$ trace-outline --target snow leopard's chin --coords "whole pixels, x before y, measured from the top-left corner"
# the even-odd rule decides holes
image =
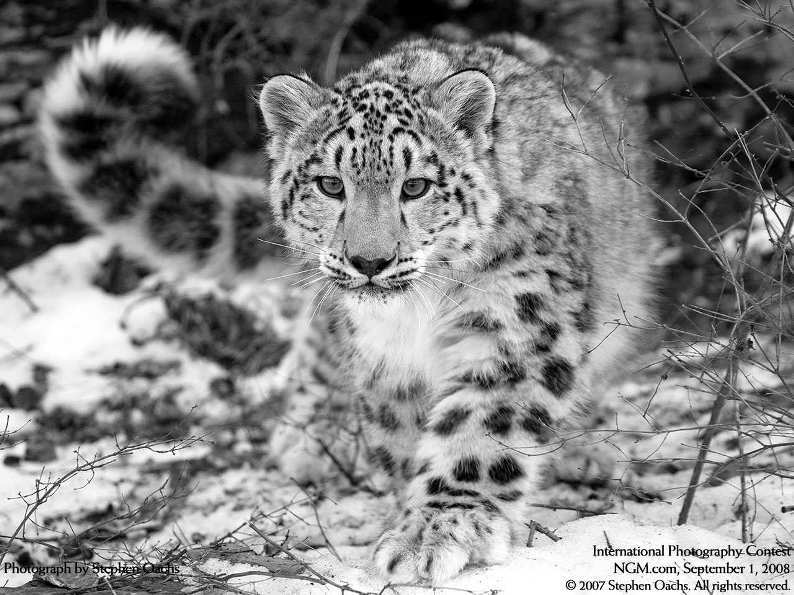
[[[384,288],[370,283],[353,288],[342,288],[342,300],[343,304],[352,309],[366,311],[371,311],[374,313],[382,313],[393,307],[396,302],[406,300],[406,290],[410,287],[407,285],[400,288]]]

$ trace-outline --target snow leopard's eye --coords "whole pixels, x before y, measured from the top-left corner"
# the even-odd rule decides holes
[[[402,186],[401,197],[404,199],[418,199],[426,193],[430,186],[429,180],[422,178],[413,178],[405,181]]]
[[[344,197],[344,183],[340,178],[331,176],[322,176],[317,179],[317,186],[321,192],[330,197],[335,198],[340,198]]]

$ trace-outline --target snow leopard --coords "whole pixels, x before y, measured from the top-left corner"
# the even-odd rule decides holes
[[[650,172],[641,145],[642,117],[613,90],[605,77],[520,34],[497,34],[468,44],[421,38],[403,42],[326,88],[303,73],[270,76],[257,92],[265,142],[262,178],[241,178],[214,171],[187,157],[175,135],[196,110],[201,95],[186,52],[162,34],[136,28],[110,30],[74,49],[46,83],[39,112],[48,166],[82,216],[135,254],[148,255],[158,266],[213,276],[264,278],[282,244],[301,257],[323,289],[307,297],[306,348],[316,359],[301,358],[316,386],[334,386],[336,407],[357,413],[372,470],[386,476],[398,502],[372,549],[373,565],[389,581],[439,584],[470,565],[499,563],[522,535],[543,457],[587,407],[604,378],[616,373],[638,347],[634,322],[652,314],[653,199],[638,181]],[[332,453],[319,447],[298,448],[294,424],[275,431],[273,448],[288,472]],[[296,385],[293,417],[308,442],[334,431],[326,419],[313,425],[314,393]]]

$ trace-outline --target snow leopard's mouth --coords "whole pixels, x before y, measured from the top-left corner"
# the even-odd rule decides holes
[[[354,289],[365,293],[380,294],[401,292],[410,289],[411,281],[404,281],[390,282],[388,287],[373,283],[372,281],[368,281],[368,282]]]
[[[403,281],[392,283],[387,288],[369,281],[363,284],[353,287],[340,285],[345,291],[356,296],[361,300],[371,300],[369,299],[383,300],[408,291],[411,287],[411,281]]]
[[[399,292],[410,290],[414,281],[414,277],[406,278],[402,275],[399,276],[391,275],[384,278],[369,278],[353,279],[348,276],[341,276],[337,274],[328,277],[341,289],[357,293],[366,292],[364,293]]]

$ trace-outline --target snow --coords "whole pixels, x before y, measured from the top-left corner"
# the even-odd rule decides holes
[[[705,560],[695,555],[679,555],[678,551],[720,549],[730,546],[741,551],[740,555],[731,554],[730,562],[735,566],[746,565],[758,560],[744,553],[744,545],[739,541],[727,539],[707,530],[691,526],[673,527],[639,523],[622,515],[607,515],[571,521],[558,531],[559,542],[539,536],[532,548],[517,548],[510,560],[503,564],[469,570],[444,585],[437,592],[457,592],[521,594],[532,592],[547,595],[570,593],[565,584],[568,579],[577,581],[577,592],[581,592],[579,581],[614,581],[625,584],[633,580],[654,584],[654,592],[663,592],[662,582],[669,586],[677,581],[693,590],[700,576],[695,572],[685,573],[685,563],[695,566],[720,563],[724,560],[719,557]],[[379,593],[385,584],[374,575],[361,548],[340,548],[342,563],[327,551],[316,551],[304,557],[319,574],[361,591]],[[342,593],[341,589],[326,585],[308,586],[293,579],[267,579],[254,583],[247,577],[238,581],[236,585],[260,593]],[[676,567],[678,572],[650,572],[632,576],[615,574],[613,564],[617,561],[649,562],[652,566]],[[607,539],[613,548],[662,548],[665,556],[594,556],[594,547],[608,548]],[[216,559],[204,565],[204,570],[218,572],[241,572],[245,565],[224,565]],[[400,586],[394,591],[404,594],[428,592],[428,588]],[[786,579],[778,576],[765,580],[776,584]],[[741,579],[747,582],[764,582],[756,579]]]
[[[54,369],[47,397],[49,405],[66,404],[80,411],[88,411],[112,389],[102,377],[84,374],[88,366],[95,368],[119,359],[130,359],[137,354],[119,323],[125,310],[137,297],[118,298],[105,294],[90,281],[100,259],[106,255],[109,245],[105,239],[92,238],[77,245],[60,246],[52,250],[47,256],[15,271],[13,280],[32,297],[41,312],[33,313],[14,295],[5,295],[0,310],[0,324],[5,340],[24,354],[3,362],[3,381],[13,389],[30,381],[30,362],[46,362]]]
[[[726,234],[722,241],[726,254],[730,257],[735,257],[741,254],[743,244],[747,259],[751,262],[757,262],[773,253],[778,245],[790,251],[794,237],[794,226],[790,226],[790,220],[794,214],[794,209],[784,201],[772,195],[760,197],[759,206],[754,213],[749,228],[743,226]]]
[[[11,440],[0,447],[0,456],[21,459],[16,465],[0,464],[0,535],[11,535],[27,510],[18,494],[33,492],[37,480],[61,477],[82,460],[113,453],[119,444],[136,441],[124,434],[128,425],[142,431],[157,423],[156,407],[167,403],[190,416],[184,438],[201,437],[197,442],[170,441],[155,452],[145,448],[120,457],[98,470],[81,472],[67,481],[37,510],[25,536],[54,539],[90,528],[108,510],[134,508],[155,495],[174,492],[174,502],[139,526],[129,528],[126,539],[94,545],[106,563],[125,559],[124,546],[143,555],[177,542],[194,552],[205,551],[218,538],[233,532],[231,543],[248,545],[257,556],[265,551],[265,541],[246,524],[249,520],[278,543],[287,536],[286,549],[333,582],[376,594],[385,586],[369,564],[368,552],[394,499],[373,494],[340,481],[307,491],[267,464],[266,437],[257,433],[259,421],[253,412],[275,410],[269,396],[285,385],[289,361],[247,382],[258,389],[247,394],[217,395],[208,386],[228,373],[216,363],[194,356],[181,344],[157,336],[168,315],[154,288],[164,280],[190,296],[209,292],[257,311],[282,336],[291,336],[291,319],[286,315],[283,286],[239,285],[231,288],[198,278],[174,281],[155,275],[130,294],[112,297],[90,282],[112,244],[105,238],[92,237],[75,244],[57,247],[33,262],[12,271],[13,280],[29,294],[40,311],[34,312],[10,290],[0,294],[0,381],[13,390],[32,382],[32,365],[43,364],[52,368],[41,410],[50,413],[61,406],[89,416],[104,433],[94,437],[64,433],[56,445],[56,459],[45,463],[24,460],[28,441],[39,432],[41,411],[0,408],[0,428],[7,422]],[[663,546],[744,548],[740,541],[738,476],[699,488],[686,526],[675,526],[692,467],[699,427],[707,421],[712,401],[695,379],[650,366],[606,390],[597,410],[598,425],[555,455],[561,463],[532,499],[545,506],[533,508],[528,518],[556,531],[558,542],[536,532],[532,548],[519,543],[505,565],[468,569],[437,592],[568,593],[565,580],[632,580],[632,575],[615,575],[612,558],[593,556],[593,547]],[[781,507],[794,504],[794,481],[758,472],[745,476],[752,489],[752,533],[758,545],[794,544],[794,513],[781,514]],[[186,577],[197,572],[245,573],[229,582],[256,593],[337,593],[338,587],[295,577],[276,578],[257,575],[263,568],[219,555],[199,556],[194,570],[183,569]],[[576,448],[587,453],[606,451],[598,469],[612,480],[600,488],[562,482],[565,473],[576,473]],[[122,378],[99,373],[101,367],[144,360],[179,362],[156,378]],[[779,378],[749,366],[741,376],[741,389],[750,392],[777,386]],[[719,462],[737,454],[728,433],[716,437],[710,459]],[[633,575],[634,580],[677,579],[693,588],[698,577],[682,573]],[[642,560],[676,567],[704,561],[692,556]],[[14,586],[30,581],[30,575],[5,573],[0,585]],[[794,468],[792,448],[774,451],[782,467]],[[53,561],[45,547],[26,545],[39,563]],[[385,592],[424,593],[428,588],[396,586]],[[742,581],[777,581],[781,578],[743,575]],[[598,510],[606,513],[587,517],[566,508]],[[326,544],[326,536],[343,559],[341,563]],[[288,563],[284,553],[268,552],[269,556]],[[744,554],[735,564],[752,562]]]

